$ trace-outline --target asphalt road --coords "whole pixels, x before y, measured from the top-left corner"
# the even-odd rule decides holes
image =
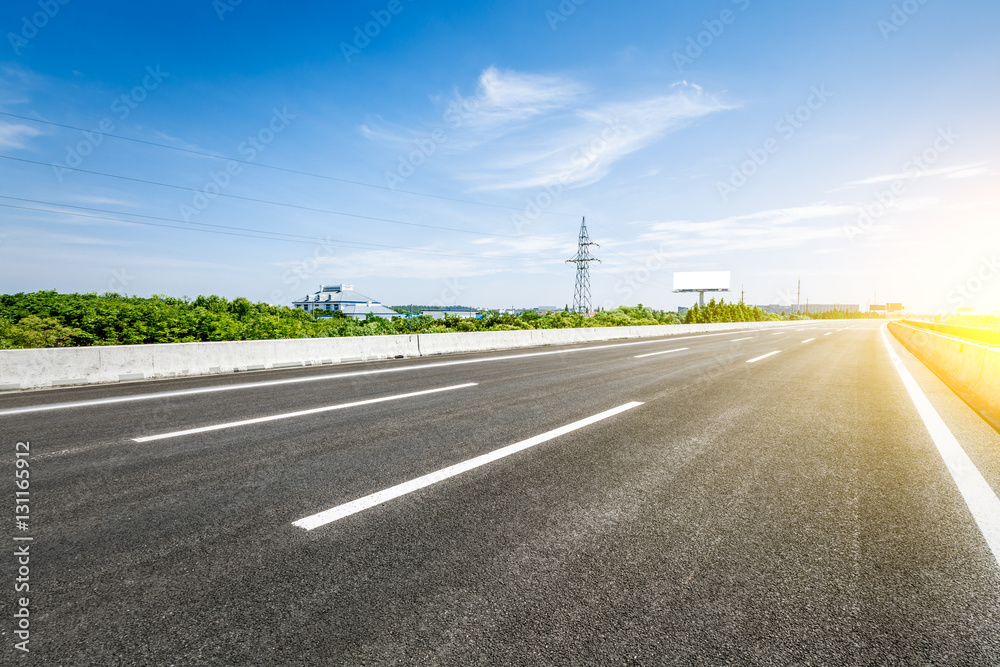
[[[1000,665],[1000,566],[896,370],[876,323],[818,323],[767,331],[597,344],[27,393],[0,397],[5,507],[14,516],[14,445],[30,440],[30,530],[5,529],[8,538],[31,535],[31,643],[27,656],[13,649],[15,559],[0,558],[6,616],[1,620],[4,664],[74,665],[409,664],[465,665],[536,664]],[[893,340],[894,349],[994,493],[1000,489],[1000,435]],[[518,443],[525,448],[308,530],[293,523]],[[576,423],[617,408],[623,411],[583,425]]]

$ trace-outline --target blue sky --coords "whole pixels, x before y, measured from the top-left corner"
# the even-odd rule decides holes
[[[0,11],[0,205],[0,292],[40,290],[185,295],[216,293],[286,304],[325,283],[347,282],[385,303],[467,304],[486,307],[560,305],[573,301],[575,237],[584,214],[603,261],[592,268],[593,304],[689,305],[691,297],[670,292],[674,271],[729,270],[750,303],[793,303],[797,279],[811,303],[903,302],[914,309],[937,312],[972,305],[980,312],[1000,311],[1000,202],[997,113],[1000,108],[1000,5],[979,0],[788,2],[721,0],[717,2],[434,2],[427,0],[284,4],[254,0],[181,1],[150,8],[147,3],[11,0]]]

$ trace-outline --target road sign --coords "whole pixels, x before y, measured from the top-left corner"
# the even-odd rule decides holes
[[[876,311],[880,312],[886,310],[886,305],[882,304],[882,305],[871,304],[873,305],[870,305],[870,311]]]

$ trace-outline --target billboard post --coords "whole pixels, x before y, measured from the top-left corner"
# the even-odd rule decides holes
[[[699,307],[704,308],[704,292],[730,292],[730,271],[716,271],[714,272],[674,272],[674,293],[699,293]]]

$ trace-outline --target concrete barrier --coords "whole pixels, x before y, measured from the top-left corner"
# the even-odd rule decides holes
[[[1000,350],[903,323],[889,322],[889,330],[900,342],[928,367],[954,384],[995,424],[1000,424]]]
[[[551,329],[512,331],[418,334],[421,355],[429,355],[500,350],[545,345],[560,345],[613,340],[743,330],[789,326],[789,322],[768,322],[638,326],[624,327],[602,327],[571,329]]]
[[[192,343],[13,350],[0,350],[0,391],[92,384],[125,382],[138,380],[318,365],[331,365],[345,362],[420,356],[416,335],[392,336],[297,339]]]
[[[920,329],[928,330],[950,336],[988,345],[1000,345],[1000,330],[974,326],[944,324],[919,320],[904,319],[901,323]]]
[[[14,350],[0,350],[0,392],[54,387],[125,382],[139,380],[333,364],[348,362],[570,344],[611,340],[757,329],[790,326],[790,322],[769,322],[531,330],[357,337],[218,342]]]

